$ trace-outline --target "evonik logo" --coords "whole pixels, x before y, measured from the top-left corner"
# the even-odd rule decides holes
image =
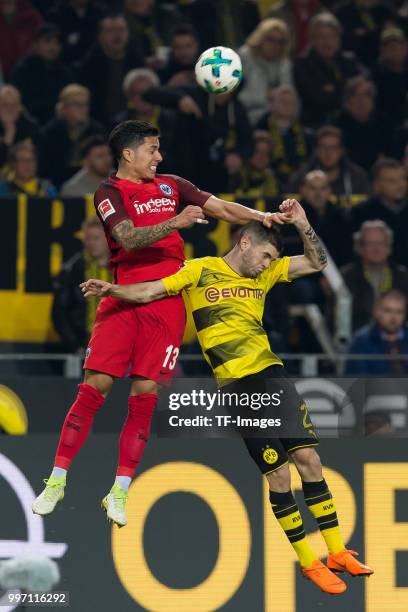
[[[264,294],[264,290],[242,287],[236,287],[219,289],[216,287],[208,287],[205,292],[205,297],[207,301],[212,303],[216,302],[222,298],[241,298],[239,299],[251,298],[261,300]]]
[[[152,212],[158,212],[161,210],[167,210],[165,211],[175,210],[177,204],[175,198],[152,198],[146,202],[140,202],[137,200],[132,203],[137,213],[140,214]]]

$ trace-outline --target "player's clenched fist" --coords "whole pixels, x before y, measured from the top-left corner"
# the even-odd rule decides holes
[[[281,210],[280,218],[286,223],[291,223],[298,227],[308,224],[305,212],[303,208],[299,202],[295,199],[288,199],[283,201],[279,207],[280,212]]]
[[[198,223],[208,224],[208,220],[205,219],[205,216],[201,207],[192,205],[189,205],[184,208],[182,212],[175,217],[175,223],[177,229],[188,228],[192,226],[197,222]]]
[[[100,297],[104,297],[108,296],[113,286],[111,283],[102,280],[96,279],[90,279],[80,284],[80,287],[85,298],[92,296]]]

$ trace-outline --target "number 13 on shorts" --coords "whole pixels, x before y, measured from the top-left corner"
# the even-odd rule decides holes
[[[169,345],[165,350],[165,358],[162,365],[162,368],[165,369],[173,370],[176,364],[178,356],[180,351],[178,347],[174,347],[174,345]]]

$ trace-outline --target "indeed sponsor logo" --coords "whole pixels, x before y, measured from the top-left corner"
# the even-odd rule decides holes
[[[239,287],[227,288],[219,289],[215,287],[209,287],[205,292],[205,297],[207,301],[212,303],[216,302],[222,298],[242,298],[240,299],[251,298],[261,300],[264,294],[264,290],[243,287]]]
[[[176,200],[173,198],[152,198],[146,202],[142,203],[136,200],[133,205],[137,213],[140,214],[152,212],[166,211],[170,211],[176,209]]]

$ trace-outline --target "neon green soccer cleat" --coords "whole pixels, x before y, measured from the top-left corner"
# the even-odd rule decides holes
[[[54,510],[57,503],[64,499],[64,491],[66,483],[66,477],[65,475],[57,477],[51,475],[49,479],[43,479],[46,486],[40,495],[36,498],[32,504],[32,510],[34,514],[45,515],[49,514]]]
[[[122,488],[118,482],[115,482],[107,496],[103,498],[101,506],[106,511],[108,522],[116,524],[120,528],[127,524],[127,520],[125,510],[125,506],[128,498],[128,494],[126,490]]]

